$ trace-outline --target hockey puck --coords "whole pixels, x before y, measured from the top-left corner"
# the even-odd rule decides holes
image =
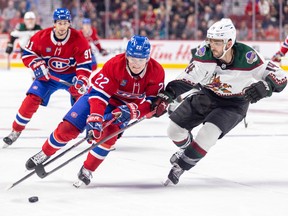
[[[39,200],[37,196],[33,196],[28,199],[30,203],[34,203],[38,201]]]

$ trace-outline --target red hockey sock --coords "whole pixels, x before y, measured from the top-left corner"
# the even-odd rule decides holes
[[[48,156],[50,156],[54,154],[55,154],[56,151],[60,149],[53,148],[50,144],[49,146],[48,138],[43,145],[42,147],[42,151]]]
[[[103,159],[99,159],[95,157],[89,152],[87,157],[84,163],[84,168],[85,168],[93,172],[94,171],[98,168],[98,167],[103,161]]]
[[[23,101],[18,111],[16,118],[13,123],[12,126],[13,130],[20,132],[25,129],[26,124],[29,122],[33,115],[37,110],[42,101],[42,99],[41,98],[37,96],[29,93]]]
[[[86,160],[84,162],[84,167],[89,170],[93,172],[94,171],[98,168],[98,167],[104,160],[110,151],[111,145],[103,144],[99,146],[98,146],[88,153]]]
[[[49,156],[53,155],[56,151],[65,146],[70,140],[74,139],[79,135],[80,131],[73,125],[69,122],[64,120],[64,121],[59,124],[58,126],[50,136],[45,142],[42,147],[43,152],[47,155]]]

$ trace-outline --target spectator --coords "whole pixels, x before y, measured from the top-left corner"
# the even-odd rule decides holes
[[[3,20],[4,18],[5,25],[5,29],[9,29],[9,24],[10,20],[16,16],[17,15],[17,11],[14,6],[14,2],[15,1],[11,0],[9,1],[8,2],[8,6],[5,8],[4,9],[2,15]]]
[[[253,4],[256,4],[255,5],[255,13],[258,14],[259,14],[259,6],[256,2],[254,3],[253,2],[252,0],[249,0],[246,5],[245,10],[245,15],[252,16],[253,14]]]
[[[270,6],[268,1],[266,0],[259,0],[258,3],[259,11],[261,15],[265,16],[269,14],[270,10]]]
[[[249,33],[249,28],[248,30],[247,24],[245,20],[242,20],[240,23],[240,25],[238,29],[237,30],[237,39],[240,41],[250,40],[252,38],[248,37]]]
[[[265,36],[266,40],[273,41],[275,41],[279,39],[279,29],[276,27],[275,27],[271,24],[270,23],[265,31]]]

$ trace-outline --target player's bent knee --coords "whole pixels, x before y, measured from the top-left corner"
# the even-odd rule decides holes
[[[181,141],[187,138],[188,134],[188,133],[187,129],[181,127],[174,122],[172,121],[170,121],[167,129],[167,133],[168,137],[174,141],[179,142],[177,141]]]
[[[80,133],[79,129],[74,126],[74,125],[69,122],[65,120],[59,124],[57,128],[54,132],[54,136],[58,138],[57,139],[62,141],[63,142],[67,142],[71,140],[76,138],[79,134]]]
[[[222,132],[215,124],[208,122],[206,122],[200,129],[198,132],[196,138],[195,136],[195,140],[201,148],[202,148],[206,151],[208,151],[216,142],[220,136]],[[207,135],[208,133],[209,135],[209,136]]]

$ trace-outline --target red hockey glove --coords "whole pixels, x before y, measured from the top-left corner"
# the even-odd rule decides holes
[[[107,56],[109,54],[107,50],[103,49],[101,49],[100,52],[102,56]]]
[[[46,81],[48,81],[50,79],[49,74],[49,70],[44,60],[40,60],[38,61],[37,61],[31,65],[31,69],[33,70],[35,77],[37,80]]]
[[[89,115],[86,122],[87,122],[86,129],[86,135],[88,138],[88,140],[87,141],[91,143],[92,141],[100,138],[101,136],[102,131],[103,127],[102,125],[103,123],[103,117],[97,114],[93,113]]]
[[[271,88],[267,82],[263,81],[258,81],[260,82],[254,83],[250,86],[244,89],[244,92],[243,90],[245,100],[249,101],[251,103],[255,103],[261,99],[268,96],[271,96],[272,92]]]
[[[78,76],[80,77],[74,77],[72,81],[74,85],[70,87],[69,86],[69,91],[72,96],[76,100],[81,96],[87,91],[88,84],[89,82],[88,78],[82,75]]]
[[[272,61],[276,62],[280,62],[281,61],[281,57],[285,56],[284,55],[281,51],[279,51],[275,54],[274,55],[271,59]]]
[[[138,109],[138,106],[134,103],[127,103],[129,104],[119,106],[110,113],[105,115],[104,117],[106,122],[107,121],[108,121],[115,117],[118,118],[112,123],[118,125],[121,127],[126,127],[124,126],[128,125],[129,121],[135,119],[139,117],[140,113]]]
[[[155,117],[159,117],[166,113],[168,111],[166,110],[169,104],[173,102],[172,96],[167,92],[165,91],[163,92],[158,93],[157,97],[153,102],[151,108],[152,110],[156,110]]]

